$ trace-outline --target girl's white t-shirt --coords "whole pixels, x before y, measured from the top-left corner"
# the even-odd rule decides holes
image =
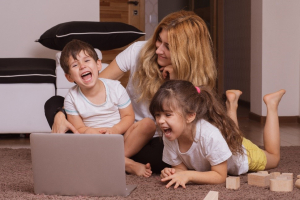
[[[245,155],[241,156],[236,156],[232,154],[227,144],[220,131],[214,126],[208,122],[204,120],[198,120],[196,127],[196,131],[195,140],[190,148],[187,152],[183,153],[179,150],[178,140],[170,141],[163,136],[164,145],[163,156],[163,161],[172,166],[176,166],[182,163],[190,170],[203,171],[210,171],[211,167],[219,164],[227,160],[228,173],[234,175],[239,175],[248,172],[248,161],[246,152],[244,150]]]
[[[125,89],[119,81],[107,79],[99,78],[103,83],[105,87],[106,97],[106,101],[102,104],[98,105],[93,103],[88,100],[77,85],[73,86],[69,91],[66,97],[65,96],[64,107],[67,114],[74,115],[80,115],[85,125],[89,127],[95,128],[108,127],[112,127],[116,124],[120,122],[120,116],[119,109],[125,108],[130,105],[131,101]]]

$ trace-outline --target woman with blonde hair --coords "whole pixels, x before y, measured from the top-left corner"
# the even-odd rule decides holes
[[[122,52],[111,62],[109,66],[100,73],[99,77],[117,80],[121,78],[125,72],[130,71],[129,80],[126,89],[131,99],[135,114],[135,123],[128,130],[124,138],[125,156],[132,159],[130,163],[126,163],[129,167],[126,171],[143,177],[150,170],[155,173],[160,173],[161,170],[167,166],[162,160],[163,143],[156,131],[156,126],[153,118],[148,109],[149,104],[152,98],[159,88],[166,80],[173,79],[178,79],[190,81],[195,85],[205,85],[213,89],[216,81],[216,69],[213,57],[212,48],[212,42],[205,22],[193,12],[182,10],[168,15],[160,22],[151,38],[147,41],[143,41],[135,42]],[[46,102],[45,106],[46,114],[49,124],[54,120],[52,127],[52,132],[57,133],[64,133],[69,129],[75,133],[78,132],[65,118],[62,112],[58,112],[54,118],[53,109],[63,105],[56,100],[62,97],[53,97]],[[234,119],[236,118],[237,100],[240,93],[231,93],[228,97],[227,105],[228,111]]]

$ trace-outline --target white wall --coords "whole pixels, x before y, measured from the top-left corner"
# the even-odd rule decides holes
[[[49,49],[34,41],[40,37],[46,30],[60,23],[71,21],[99,21],[99,0],[88,0],[88,2],[83,0],[5,0],[0,0],[0,23],[1,27],[0,48],[0,58],[19,57],[53,58],[54,58],[57,51]]]
[[[251,55],[251,112],[264,116],[266,115],[266,108],[261,98],[265,94],[273,92],[283,88],[288,91],[282,100],[279,107],[279,116],[299,116],[299,69],[300,63],[299,59],[300,45],[300,25],[299,21],[300,17],[300,0],[252,0],[252,13],[251,42],[252,46]]]

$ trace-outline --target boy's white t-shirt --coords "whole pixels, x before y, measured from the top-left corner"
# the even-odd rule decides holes
[[[134,43],[127,48],[119,54],[117,55],[116,60],[117,63],[121,71],[125,72],[130,71],[129,79],[127,85],[126,90],[130,97],[132,101],[132,105],[135,113],[135,121],[139,121],[145,118],[150,118],[154,120],[154,119],[150,112],[148,107],[149,107],[148,103],[144,102],[141,101],[137,103],[139,96],[136,92],[134,87],[133,84],[132,77],[138,66],[138,61],[140,53],[140,52],[146,43],[146,41],[139,41]],[[157,132],[156,132],[154,136],[155,137],[159,136]],[[151,87],[150,84],[149,87]]]
[[[227,160],[227,170],[229,174],[235,175],[239,175],[248,172],[248,161],[247,156],[233,156],[227,144],[220,131],[214,126],[208,122],[204,120],[199,120],[196,126],[196,130],[195,141],[187,152],[181,153],[179,149],[178,140],[170,141],[163,136],[164,145],[163,156],[163,161],[172,166],[176,166],[182,163],[190,170],[203,171],[210,171],[211,167],[219,164]]]
[[[76,85],[71,88],[65,98],[64,105],[67,114],[74,115],[80,115],[83,121],[86,126],[94,128],[107,127],[112,127],[116,124],[120,122],[120,116],[119,109],[125,108],[130,105],[131,101],[125,89],[119,81],[107,79],[99,78],[100,81],[102,81],[105,87],[106,96],[106,100],[103,104],[99,105],[94,104],[88,100],[80,90],[79,86]]]

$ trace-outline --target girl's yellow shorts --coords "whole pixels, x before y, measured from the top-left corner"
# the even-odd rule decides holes
[[[265,169],[267,162],[267,160],[265,152],[256,145],[254,144],[249,140],[245,138],[243,138],[243,142],[242,143],[246,150],[247,154],[249,167],[249,171],[261,171]]]

